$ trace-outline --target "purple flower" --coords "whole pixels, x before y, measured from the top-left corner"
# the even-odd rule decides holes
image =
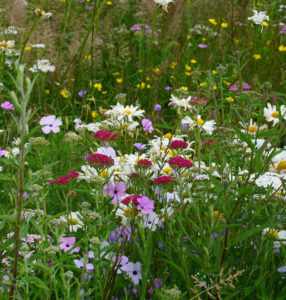
[[[158,288],[164,283],[159,279],[158,279],[154,281],[154,285]]]
[[[104,196],[106,196],[108,192],[108,196],[110,197],[113,197],[112,201],[109,203],[115,205],[116,203],[121,201],[123,196],[125,196],[126,187],[124,182],[122,181],[120,182],[115,182],[114,185],[110,182],[109,182],[107,187],[105,188],[104,189]]]
[[[143,119],[142,122],[143,129],[146,133],[147,130],[149,133],[153,132],[154,128],[153,129],[152,123],[151,121],[147,119]]]
[[[140,198],[137,200],[139,204],[138,204],[137,208],[142,211],[145,211],[147,214],[151,214],[149,213],[153,212],[154,208],[154,201],[149,199],[148,197],[144,196],[141,198]]]
[[[130,29],[130,31],[141,31],[141,25],[138,24],[134,24]]]
[[[116,157],[116,153],[113,147],[99,147],[96,152],[98,154],[103,154],[113,159]]]
[[[154,110],[155,112],[160,111],[162,107],[160,106],[162,105],[156,104],[155,103]]]
[[[75,259],[74,262],[77,268],[84,269],[85,269],[89,272],[93,272],[94,268],[94,265],[90,263],[87,263],[84,258],[79,259],[81,260]]]
[[[234,84],[235,85],[231,85],[229,88],[229,91],[237,91],[238,89],[238,85]]]
[[[182,127],[181,125],[182,130],[184,130],[189,126],[186,124],[182,124]]]
[[[139,284],[139,280],[142,279],[141,274],[141,266],[140,262],[136,262],[135,264],[131,262],[128,262],[127,264],[122,267],[122,270],[126,272],[130,277],[133,281],[135,285],[137,285]]]
[[[242,88],[245,89],[250,89],[251,87],[248,83],[244,83],[243,81],[242,86]]]
[[[281,31],[279,32],[282,34],[286,34],[286,26],[283,26]]]
[[[213,235],[214,238],[217,238],[218,235],[217,232],[214,232]]]
[[[42,131],[46,134],[49,134],[52,130],[54,133],[58,133],[60,130],[59,125],[60,127],[62,125],[62,121],[59,119],[55,119],[57,118],[53,115],[51,115],[42,118],[39,123],[40,125],[44,125],[46,126],[42,127]]]
[[[139,143],[135,143],[134,145],[139,151],[146,150],[146,144]]]
[[[79,97],[82,97],[87,94],[87,91],[85,90],[80,90],[78,93]]]
[[[172,89],[172,87],[168,86],[166,86],[165,89],[167,91],[171,91]]]
[[[286,272],[286,266],[285,266],[278,268],[277,271],[280,272]]]
[[[0,157],[3,156],[5,156],[8,152],[9,151],[3,150],[0,149]]]
[[[162,250],[163,248],[164,250],[164,244],[162,242],[158,242],[158,248]]]
[[[71,249],[73,250],[70,253],[70,254],[75,253],[80,251],[80,247],[75,247],[77,248],[72,249],[76,241],[76,238],[74,237],[62,237],[61,240],[60,249],[64,250],[64,252],[66,252],[70,250]]]
[[[26,199],[29,197],[29,194],[26,192],[23,193],[23,198]]]
[[[207,48],[209,46],[206,44],[198,44],[198,47],[201,48]]]
[[[118,265],[117,274],[121,274],[122,273],[122,269],[128,262],[129,261],[128,257],[124,256],[122,256],[118,258],[118,262],[117,267]],[[114,260],[117,258],[115,257],[112,259]]]
[[[8,101],[6,101],[2,103],[1,106],[3,109],[8,110],[14,110],[14,105]]]

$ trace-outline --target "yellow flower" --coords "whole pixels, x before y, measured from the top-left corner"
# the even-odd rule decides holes
[[[109,92],[107,91],[102,91],[101,93],[104,95],[105,95]]]
[[[191,58],[190,63],[195,64],[198,62],[194,59],[192,59]]]
[[[92,118],[96,118],[98,115],[99,114],[95,111],[91,111],[93,112],[91,114]]]
[[[260,60],[262,58],[260,54],[254,54],[253,56],[255,60]]]
[[[116,79],[117,83],[120,83],[118,84],[122,83],[123,79],[122,78],[118,78]]]
[[[149,84],[147,84],[147,89],[150,89],[151,87],[151,85]]]
[[[142,69],[138,69],[138,72],[141,73],[144,71]]]
[[[175,62],[171,62],[170,67],[171,69],[175,69],[177,65],[177,63]]]
[[[224,22],[222,22],[221,25],[222,28],[227,28],[228,27],[228,23]]]
[[[212,74],[215,75],[217,74],[217,71],[216,70],[212,70]]]
[[[277,168],[278,171],[283,170],[285,170],[286,168],[286,161],[280,161],[276,168]]]
[[[94,83],[94,85],[93,85],[95,89],[97,89],[99,91],[103,90],[102,89],[102,84],[100,83]]]
[[[146,78],[146,81],[149,81],[150,79],[150,77],[148,75]]]
[[[111,74],[115,77],[121,74],[119,72],[115,72]]]
[[[201,42],[205,42],[206,40],[207,39],[203,37],[201,40],[203,41]]]
[[[46,89],[45,92],[48,96],[50,94],[50,90]]]
[[[153,72],[157,74],[161,71],[160,70],[159,68],[155,68],[154,70],[153,68]]]
[[[278,49],[280,52],[285,52],[286,50],[286,46],[280,45]]]
[[[183,86],[179,88],[186,91],[188,91],[188,87],[184,86]]]
[[[61,96],[65,98],[68,98],[69,97],[69,93],[68,90],[64,89],[60,91]]]
[[[172,171],[172,168],[168,167],[167,167],[163,169],[163,172],[167,174]]]
[[[215,19],[209,19],[209,22],[213,25],[217,25],[217,23]]]
[[[263,21],[263,25],[264,27],[268,27],[269,25],[269,23],[265,21]]]
[[[207,86],[207,82],[204,82],[200,83],[200,86],[203,87]]]
[[[112,6],[112,1],[106,1],[106,4],[110,6],[111,4]]]
[[[234,40],[237,45],[239,43],[239,39],[236,39]]]
[[[189,35],[187,35],[187,39],[190,40],[191,38],[191,36]]]
[[[164,135],[164,137],[169,139],[169,141],[172,137],[172,134],[170,133],[168,133]]]
[[[90,54],[86,56],[85,57],[86,60],[91,60],[92,56]]]
[[[213,87],[213,90],[217,90],[217,86],[215,84]]]
[[[186,71],[191,71],[191,67],[187,64],[185,66]]]
[[[225,80],[223,80],[224,83],[229,86],[230,84],[231,83]]]
[[[191,76],[191,72],[185,72],[186,77],[187,76]]]
[[[234,98],[230,97],[228,97],[225,99],[229,102],[234,102]]]
[[[65,3],[66,3],[66,0],[60,0],[60,2]]]
[[[26,51],[30,51],[32,47],[31,46],[27,46],[23,49]]]
[[[137,88],[141,89],[145,89],[146,85],[144,82],[140,82],[142,83],[140,84],[135,85],[137,86]]]

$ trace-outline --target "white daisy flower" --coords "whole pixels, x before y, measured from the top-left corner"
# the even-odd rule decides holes
[[[41,60],[37,60],[36,64],[34,66],[28,69],[33,73],[37,72],[39,70],[45,73],[50,72],[54,72],[55,70],[55,66],[51,65],[48,59],[45,59]]]
[[[168,4],[174,2],[174,0],[154,0],[155,3],[159,5],[167,12]]]
[[[279,116],[281,112],[281,114],[283,119],[286,119],[286,107],[285,105],[281,105],[280,108],[280,113],[279,111],[276,107],[276,105],[273,105],[273,106],[269,103],[267,103],[267,108],[264,108],[264,117],[266,118],[267,122],[273,122],[273,126],[274,126],[279,123]]]
[[[191,96],[187,97],[189,98],[184,98],[180,99],[176,97],[173,95],[171,95],[171,97],[169,105],[179,107],[183,107],[186,112],[187,109],[191,109],[192,107],[189,102],[191,100]]]
[[[214,120],[204,121],[199,114],[195,120],[194,120],[187,116],[182,119],[182,124],[190,125],[188,126],[191,128],[197,126],[201,129],[203,129],[207,134],[211,135],[212,133],[215,129],[216,123]]]
[[[259,25],[261,25],[262,26],[262,30],[261,31],[263,30],[263,23],[265,20],[269,21],[269,16],[266,15],[266,12],[257,12],[257,10],[253,10],[254,15],[253,16],[248,18],[248,20],[252,20],[254,24]]]
[[[64,217],[62,216],[61,215],[60,219],[69,225],[69,230],[72,232],[76,232],[78,229],[83,227],[84,225],[84,223],[82,221],[83,217],[82,216],[79,212],[72,212],[68,215]]]
[[[105,112],[105,115],[110,116],[115,119],[119,120],[117,121],[121,121],[125,118],[127,118],[130,123],[131,121],[132,123],[133,117],[138,117],[142,118],[144,113],[144,110],[142,110],[137,106],[130,105],[124,106],[119,103],[118,103],[114,106],[112,106],[112,109]]]

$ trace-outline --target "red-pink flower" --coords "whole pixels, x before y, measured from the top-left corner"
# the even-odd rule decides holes
[[[147,159],[141,159],[137,162],[136,167],[147,168],[151,167],[152,165],[152,161],[151,161]]]
[[[184,141],[180,140],[175,140],[171,142],[170,148],[173,149],[186,149],[188,147],[188,143]]]
[[[193,166],[193,163],[190,161],[180,156],[176,157],[170,158],[168,162],[171,167],[176,167],[180,168],[184,167],[188,168]]]
[[[55,180],[50,182],[50,184],[58,184],[56,183],[63,184],[67,184],[69,182],[69,178],[65,176],[61,176],[63,177],[58,178]]]
[[[67,176],[68,178],[72,178],[73,179],[78,177],[79,175],[79,173],[73,170],[69,171]]]
[[[106,155],[102,154],[95,153],[97,154],[92,154],[88,156],[86,160],[92,165],[96,166],[97,167],[104,167],[108,165],[112,165],[114,162],[114,160]]]
[[[202,144],[211,145],[215,145],[216,143],[216,141],[211,139],[210,139],[203,141]]]
[[[93,138],[94,137],[99,140],[102,141],[112,141],[116,139],[118,135],[110,131],[102,130],[100,130],[96,132],[93,134]]]
[[[168,176],[160,176],[162,177],[155,178],[153,181],[154,184],[160,184],[173,182],[176,180],[172,177]]]
[[[130,200],[134,206],[135,205],[137,206],[139,204],[138,199],[143,197],[140,195],[132,195],[127,197],[126,197],[120,202],[127,205],[130,203]]]

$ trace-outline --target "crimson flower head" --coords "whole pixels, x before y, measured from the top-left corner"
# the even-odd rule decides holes
[[[171,142],[170,148],[173,149],[186,149],[188,147],[188,143],[184,141],[180,140],[175,140]]]
[[[190,161],[180,156],[176,157],[170,158],[168,162],[171,167],[183,168],[184,167],[188,168],[193,166],[193,163]]]
[[[173,182],[176,180],[173,177],[169,176],[160,176],[162,177],[155,178],[153,181],[154,184],[161,184]]]
[[[120,202],[126,205],[128,205],[130,202],[131,201],[133,205],[134,205],[138,206],[139,202],[138,201],[139,198],[142,198],[142,196],[138,195],[133,195],[126,197]]]
[[[152,161],[151,161],[147,159],[141,159],[137,162],[136,167],[143,168],[148,168],[152,166]]]
[[[203,141],[202,144],[211,145],[215,145],[216,143],[216,141],[211,139],[210,139]]]
[[[111,141],[115,140],[118,136],[117,134],[110,131],[102,130],[100,130],[96,132],[93,134],[93,138],[94,137],[99,140],[102,141]]]
[[[114,162],[114,160],[108,156],[107,155],[95,153],[96,154],[92,154],[88,156],[87,156],[86,160],[92,165],[96,167],[104,167],[110,165],[112,165]]]
[[[73,179],[78,177],[79,175],[79,173],[73,170],[72,170],[68,172],[67,176],[68,178],[72,178]]]
[[[69,182],[69,178],[67,176],[63,176],[59,178],[58,178],[53,181],[50,182],[50,184],[56,184],[58,183],[64,185],[62,184],[67,184]]]

